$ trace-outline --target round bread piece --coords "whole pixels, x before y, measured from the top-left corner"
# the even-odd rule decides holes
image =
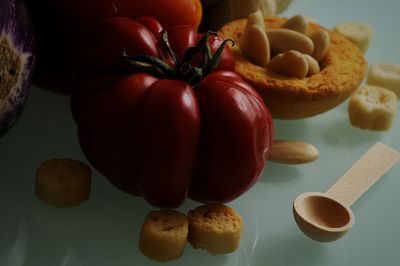
[[[358,127],[362,129],[366,129],[378,131],[385,131],[391,128],[397,112],[397,102],[398,102],[396,94],[392,91],[385,88],[372,85],[363,85],[350,97],[348,108],[348,112],[350,121],[353,126]]]
[[[233,209],[225,205],[219,204],[206,204],[188,212],[189,225],[189,233],[188,240],[193,247],[207,250],[209,253],[214,255],[231,253],[239,248],[243,224],[243,221],[240,215]]]
[[[173,210],[160,210],[158,211],[151,211],[147,216],[142,226],[140,237],[139,247],[142,253],[149,258],[156,261],[165,262],[177,259],[182,256],[187,239],[188,233],[188,218],[183,214]]]
[[[267,69],[253,64],[246,59],[241,51],[240,40],[246,25],[248,19],[239,19],[231,22],[225,25],[219,30],[219,34],[226,39],[231,39],[236,43],[232,48],[236,61],[235,70],[259,92],[272,114],[273,118],[280,119],[299,119],[313,116],[328,111],[341,103],[349,97],[358,87],[364,78],[367,70],[367,63],[362,53],[357,46],[339,34],[332,31],[326,30],[317,24],[310,22],[308,35],[317,30],[324,29],[329,33],[330,39],[330,43],[328,51],[324,58],[320,63],[321,72],[308,77],[299,79],[278,74]],[[265,20],[266,29],[280,28],[287,19],[286,18],[268,17]]]
[[[87,200],[90,196],[91,182],[91,172],[90,167],[78,160],[70,159],[52,159],[43,162],[38,168],[36,174],[35,191],[36,197],[47,203],[57,207],[69,207],[76,206]]]

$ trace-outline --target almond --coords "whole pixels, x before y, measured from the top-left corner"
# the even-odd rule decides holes
[[[318,150],[312,145],[304,142],[292,140],[276,140],[273,145],[269,155],[269,160],[280,163],[291,164],[297,164],[308,163],[317,160],[319,156]]]
[[[309,71],[309,65],[307,60],[302,53],[297,51],[291,50],[284,53],[279,54],[275,56],[271,59],[267,65],[267,68],[272,71],[277,73],[291,77],[303,78],[306,77]]]
[[[309,23],[307,18],[305,16],[301,15],[295,15],[289,19],[283,24],[282,28],[290,29],[300,33],[305,34],[307,33],[309,27]]]
[[[293,30],[280,28],[281,29],[273,29],[267,30],[267,34],[270,44],[271,50],[273,54],[285,52],[289,50],[295,50],[305,54],[312,54],[314,50],[314,43],[310,38],[303,34]]]
[[[242,51],[246,58],[252,63],[259,66],[265,67],[270,59],[270,46],[269,41],[267,35],[263,29],[258,25],[250,25],[246,30],[242,37],[241,44]]]

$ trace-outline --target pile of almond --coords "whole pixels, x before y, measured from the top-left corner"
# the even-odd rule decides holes
[[[299,15],[293,16],[284,23],[281,28],[275,29],[266,29],[262,12],[258,11],[249,15],[246,27],[240,42],[243,54],[250,61],[254,64],[264,67],[274,72],[291,77],[302,78],[316,74],[320,72],[320,63],[328,51],[330,40],[329,34],[326,30],[320,29],[309,33],[309,21],[305,16]]]

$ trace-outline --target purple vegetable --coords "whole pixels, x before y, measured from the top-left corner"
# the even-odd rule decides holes
[[[0,137],[6,133],[17,120],[23,109],[29,89],[34,63],[34,40],[30,25],[29,16],[23,3],[19,0],[0,0]]]

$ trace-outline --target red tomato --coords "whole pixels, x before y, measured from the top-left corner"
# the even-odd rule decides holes
[[[261,176],[273,139],[273,122],[267,109],[257,92],[237,74],[232,72],[234,65],[233,56],[228,46],[222,53],[220,60],[215,69],[208,69],[209,64],[204,64],[200,55],[206,55],[203,44],[209,43],[211,54],[216,56],[223,41],[215,36],[208,37],[198,34],[192,26],[171,27],[167,47],[158,31],[159,25],[152,18],[140,18],[136,20],[115,17],[105,20],[93,32],[93,37],[82,57],[81,82],[72,99],[72,110],[78,125],[80,144],[91,164],[121,190],[143,197],[151,204],[162,207],[177,207],[188,197],[201,202],[228,202],[238,197],[249,189]],[[149,67],[149,61],[156,61],[156,65],[174,78],[166,76],[156,69]],[[133,63],[144,66],[151,74],[132,67]],[[169,47],[176,51],[177,59],[173,60]],[[131,57],[120,58],[124,48]],[[190,76],[190,72],[204,74],[200,80],[198,75]],[[187,50],[195,52],[192,59],[188,56]],[[166,59],[167,64],[160,63],[161,59]],[[184,63],[187,59],[193,66]]]
[[[38,61],[34,82],[43,88],[70,93],[74,82],[72,74],[75,68],[75,58],[81,47],[82,40],[90,29],[104,19],[110,17],[121,16],[133,18],[141,16],[151,16],[157,18],[166,28],[176,25],[186,24],[197,28],[201,22],[202,14],[202,8],[200,0],[96,0],[23,0],[27,2],[34,26],[37,39]]]

